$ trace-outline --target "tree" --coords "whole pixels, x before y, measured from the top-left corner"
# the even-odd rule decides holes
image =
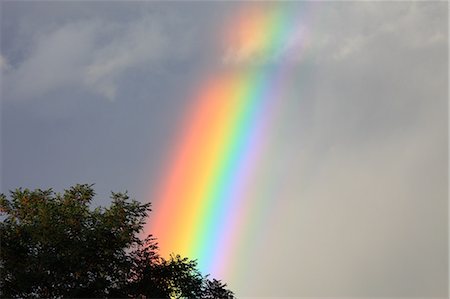
[[[172,255],[169,260],[165,260],[154,254],[154,250],[156,246],[153,238],[148,238],[145,245],[135,251],[135,259],[136,263],[134,272],[137,278],[132,284],[132,290],[131,295],[135,296],[144,295],[150,298],[189,298],[212,299],[216,298],[225,299],[230,299],[234,298],[234,294],[230,290],[226,289],[226,285],[215,279],[211,281],[207,276],[202,276],[197,267],[197,262],[177,255]]]
[[[219,298],[230,299],[234,298],[234,293],[226,288],[227,285],[223,283],[219,280],[214,279],[212,280],[206,279],[205,282],[205,286],[203,287],[202,298],[205,299],[212,299]]]
[[[50,190],[39,190],[17,189],[12,192],[9,200],[4,194],[0,194],[0,211],[5,217],[0,223],[0,238],[1,242],[0,261],[0,284],[2,297],[44,297],[48,298],[77,297],[126,297],[143,295],[147,297],[172,298],[233,298],[231,297],[208,297],[214,283],[196,269],[196,262],[178,256],[165,260],[159,256],[156,240],[150,235],[144,240],[139,239],[138,235],[142,230],[151,205],[130,200],[126,193],[112,193],[112,202],[109,208],[98,208],[91,210],[89,206],[95,194],[91,185],[76,185],[60,194]],[[227,294],[234,295],[219,283]]]

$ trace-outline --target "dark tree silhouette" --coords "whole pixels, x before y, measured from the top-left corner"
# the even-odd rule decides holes
[[[131,285],[132,292],[128,292],[134,296],[144,295],[151,298],[181,298],[190,298],[211,299],[215,298],[228,299],[234,298],[234,294],[230,290],[226,289],[226,285],[215,279],[211,281],[207,276],[202,276],[197,267],[197,262],[177,255],[171,256],[169,260],[162,259],[156,255],[154,251],[157,247],[154,239],[150,237],[146,239],[144,245],[134,252],[136,264],[133,272],[136,278]]]
[[[173,256],[167,260],[159,256],[156,240],[150,235],[144,240],[139,239],[138,235],[142,230],[151,205],[130,200],[126,193],[112,193],[112,202],[110,207],[91,210],[89,206],[94,196],[92,185],[76,185],[60,194],[50,190],[39,190],[17,189],[12,192],[9,200],[4,194],[0,194],[0,211],[3,216],[0,226],[0,288],[2,297],[27,297],[44,298],[110,297],[119,298],[144,296],[150,298],[234,298],[233,293],[226,289],[226,285],[202,275],[196,268],[196,262],[179,256]]]

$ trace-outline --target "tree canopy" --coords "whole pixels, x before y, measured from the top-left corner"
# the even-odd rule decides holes
[[[166,260],[159,255],[156,239],[151,235],[143,240],[139,238],[151,207],[149,203],[144,204],[130,198],[126,193],[112,193],[110,206],[91,209],[90,204],[95,194],[92,185],[74,185],[62,193],[57,193],[52,190],[40,190],[18,189],[11,191],[9,200],[4,194],[0,194],[0,212],[3,216],[0,222],[0,285],[2,297],[91,298],[95,297],[120,298],[138,297],[155,298],[234,298],[234,293],[227,289],[225,284],[200,273],[195,260],[175,255]]]

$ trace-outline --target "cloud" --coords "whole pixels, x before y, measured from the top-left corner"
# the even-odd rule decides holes
[[[241,275],[235,282],[242,293],[250,296],[291,297],[446,297],[448,282],[448,217],[448,74],[447,15],[446,4],[408,3],[371,3],[328,3],[317,9],[308,35],[305,53],[308,64],[299,64],[281,105],[276,125],[267,129],[265,133],[270,139],[266,156],[262,158],[252,200],[256,211],[268,210],[261,218],[260,227],[244,235],[240,241],[249,248],[239,248],[252,254],[245,255],[245,269],[236,263]],[[246,219],[256,216],[253,210]],[[261,265],[267,256],[273,257]]]
[[[240,66],[251,66],[273,64],[285,61],[294,62],[293,58],[297,57],[302,50],[308,29],[308,19],[307,15],[313,5],[309,4],[304,5],[304,9],[300,9],[291,3],[283,3],[275,5],[272,3],[261,3],[257,5],[253,3],[247,3],[242,5],[238,11],[231,15],[228,20],[224,25],[223,34],[218,36],[221,47],[221,61],[223,65]]]
[[[26,99],[41,95],[58,88],[64,87],[68,85],[79,84],[83,75],[83,65],[86,65],[93,49],[93,45],[97,32],[100,27],[99,24],[91,23],[83,23],[72,23],[41,36],[30,52],[30,55],[15,68],[10,69],[6,74],[6,87],[11,89],[11,93],[14,98]]]
[[[165,19],[148,14],[127,22],[122,22],[91,19],[66,23],[57,28],[52,28],[44,33],[35,33],[36,41],[25,58],[17,63],[5,73],[5,85],[8,89],[10,97],[16,99],[30,99],[37,96],[41,96],[53,91],[65,88],[81,88],[113,100],[116,96],[120,81],[127,71],[138,68],[152,67],[157,70],[158,63],[163,63],[171,59],[180,59],[189,43],[182,39],[176,31],[171,34],[166,33]],[[178,43],[184,46],[177,47]]]
[[[255,66],[260,65],[280,63],[285,60],[295,63],[296,59],[303,50],[306,33],[307,35],[305,26],[301,26],[286,36],[286,39],[280,42],[274,40],[264,41],[249,39],[243,41],[237,45],[229,45],[224,52],[221,60],[224,65],[251,65]]]
[[[10,65],[4,56],[0,54],[0,70],[8,70],[10,67]]]
[[[26,42],[19,43],[5,26],[2,39],[11,35],[2,58],[10,67],[3,70],[5,100],[31,99],[48,94],[54,98],[42,110],[57,111],[62,107],[76,115],[77,124],[50,120],[33,122],[33,116],[38,105],[4,105],[26,107],[6,110],[4,132],[7,187],[23,182],[39,186],[38,182],[66,182],[74,177],[84,178],[89,168],[92,176],[105,182],[105,192],[128,181],[137,181],[134,169],[126,178],[114,176],[125,165],[140,165],[150,152],[156,166],[165,154],[178,121],[191,99],[184,94],[193,81],[184,71],[213,74],[218,60],[227,66],[257,66],[281,62],[293,66],[289,78],[284,76],[273,112],[275,121],[263,132],[269,143],[259,165],[250,197],[249,227],[242,227],[242,238],[237,244],[234,275],[224,279],[238,295],[279,297],[292,296],[362,296],[423,297],[440,296],[447,290],[448,134],[448,4],[444,2],[317,2],[309,18],[274,51],[257,40],[251,43],[230,43],[211,54],[211,35],[215,35],[241,5],[236,3],[150,4],[152,9],[156,6],[178,9],[177,13],[189,17],[188,23],[175,22],[179,15],[137,13],[141,7],[124,17],[123,6],[76,3],[91,14],[80,18],[67,3],[39,6],[40,10],[32,9],[29,2],[21,8],[31,11],[24,19],[12,17],[13,8],[4,17],[23,24],[33,17],[40,20],[39,26],[27,24]],[[122,102],[105,114],[101,104],[94,105],[81,118],[77,113],[85,110],[60,100],[54,91],[80,89],[112,100],[118,98],[122,91],[133,92],[129,86],[141,89],[132,106]],[[173,72],[162,84],[160,75],[146,77],[140,74],[160,71]],[[135,144],[143,154],[128,155],[128,144]],[[29,165],[38,165],[36,173],[19,171]],[[144,185],[157,184],[158,171],[152,169],[155,180]],[[152,141],[151,149],[142,145],[146,138]],[[301,2],[294,2],[291,8],[301,10]],[[150,89],[156,100],[149,101],[147,94]],[[200,66],[192,56],[207,61]],[[108,9],[107,16],[96,18]],[[44,173],[40,169],[57,169]],[[72,169],[75,176],[64,172]],[[29,140],[36,143],[29,148]]]
[[[288,32],[276,32],[275,36],[270,35],[269,26],[263,22],[257,25],[264,29],[263,36],[253,32],[251,18],[251,14],[245,18],[241,26],[238,20],[234,20],[233,26],[232,37],[224,44],[221,55],[222,64],[228,66],[253,66],[286,62],[293,66],[304,61],[311,61],[318,64],[341,61],[346,63],[354,57],[360,55],[371,48],[376,43],[387,43],[389,38],[402,42],[404,47],[413,48],[425,48],[437,45],[446,45],[447,37],[446,28],[441,26],[444,15],[435,11],[433,6],[425,3],[413,2],[393,3],[389,5],[390,9],[387,13],[385,6],[368,1],[352,5],[345,5],[341,3],[320,3],[299,9],[283,4],[283,19],[288,18],[292,10],[304,11],[295,18],[297,23],[290,24]],[[266,7],[260,10],[267,14],[272,10]],[[416,26],[425,22],[428,26]],[[258,23],[258,16],[256,16],[254,22]],[[415,28],[414,34],[410,28]],[[389,45],[376,45],[380,47]],[[278,39],[285,34],[284,38]]]
[[[130,24],[120,35],[116,37],[106,45],[98,49],[94,54],[94,59],[85,69],[85,83],[104,96],[111,99],[115,98],[116,86],[116,82],[119,76],[128,69],[150,63],[154,63],[165,57],[171,49],[169,38],[164,34],[160,25],[152,18],[147,17]]]
[[[317,5],[316,10],[321,12],[310,19],[308,37],[305,48],[306,55],[318,64],[334,60],[347,62],[356,56],[360,56],[366,51],[370,51],[374,44],[378,47],[388,47],[388,43],[400,43],[407,48],[419,48],[423,49],[437,45],[446,45],[447,37],[447,28],[441,25],[445,20],[445,15],[435,10],[436,5],[432,5],[422,2],[398,2],[389,4],[389,10],[385,9],[387,4],[381,4],[369,1],[347,6],[338,2],[325,5]],[[426,26],[417,26],[417,24],[426,24]]]

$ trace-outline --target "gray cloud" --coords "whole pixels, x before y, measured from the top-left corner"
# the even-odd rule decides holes
[[[0,54],[0,69],[2,70],[6,70],[10,68],[10,66],[8,62],[4,56]]]
[[[236,256],[230,262],[233,274],[223,278],[240,297],[322,296],[341,297],[447,297],[448,228],[448,126],[448,4],[444,2],[321,2],[314,4],[282,48],[291,75],[284,83],[285,89],[266,133],[268,143],[255,175],[249,201],[252,214],[247,215],[248,227],[242,228],[242,239],[237,241]],[[163,162],[192,99],[190,93],[203,79],[223,66],[259,67],[280,62],[276,53],[260,53],[258,47],[249,50],[242,46],[220,44],[218,34],[239,9],[242,3],[120,2],[104,4],[93,2],[44,3],[5,2],[2,23],[2,191],[19,186],[60,188],[87,180],[96,182],[101,194],[128,189],[141,198],[159,182]],[[279,4],[301,11],[308,5],[294,2]],[[98,98],[116,99],[109,103]]]
[[[234,282],[245,296],[290,297],[401,297],[446,298],[448,285],[448,191],[447,67],[448,37],[446,4],[365,2],[361,3],[326,3],[316,10],[304,54],[298,65],[274,126],[267,133],[270,143],[266,156],[262,159],[251,201],[254,209],[248,219],[259,213],[261,229],[250,229],[241,239],[249,271],[239,267],[240,259],[235,266],[243,272]]]
[[[161,68],[161,64],[169,60],[181,60],[189,51],[190,43],[188,39],[189,29],[182,35],[176,32],[165,33],[166,20],[150,14],[141,16],[136,19],[126,23],[120,23],[92,18],[87,20],[69,22],[59,27],[52,28],[47,32],[39,34],[27,57],[18,63],[16,67],[7,70],[5,77],[11,98],[29,99],[35,96],[44,95],[53,90],[71,87],[82,88],[101,95],[112,100],[116,97],[118,82],[128,69],[148,67]]]

